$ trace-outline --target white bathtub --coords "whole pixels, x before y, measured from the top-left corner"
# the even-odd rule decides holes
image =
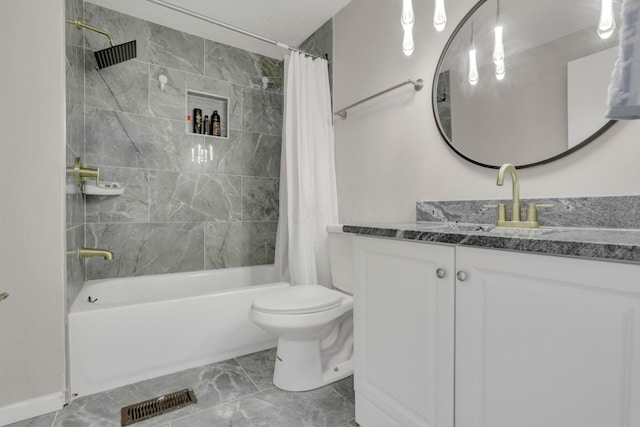
[[[275,269],[271,265],[116,279],[97,280],[86,283],[71,308],[69,316],[70,385],[72,394],[86,395],[185,369],[216,362],[272,347],[277,343],[276,337],[262,330],[249,320],[249,309],[254,299],[276,289],[286,287],[289,283],[275,282]],[[88,303],[89,297],[96,302]]]

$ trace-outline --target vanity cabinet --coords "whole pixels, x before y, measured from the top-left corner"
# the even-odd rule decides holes
[[[356,363],[355,368],[356,420],[365,427],[453,426],[458,427],[567,427],[640,426],[640,265],[484,249],[362,237],[354,240],[356,281],[354,314]]]
[[[456,269],[466,275],[465,280],[456,282],[456,323],[455,402],[457,427],[567,427],[640,426],[640,265],[462,247],[456,250]]]
[[[440,246],[366,237],[354,237],[355,261],[354,336],[356,408],[356,421],[364,427],[453,427],[454,295],[454,247]]]

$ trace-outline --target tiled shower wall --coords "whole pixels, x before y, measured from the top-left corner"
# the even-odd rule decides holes
[[[87,31],[79,31],[71,24],[67,30],[68,90],[68,130],[73,130],[68,139],[68,164],[72,165],[74,156],[80,156],[86,166],[99,167],[102,181],[117,181],[127,187],[123,196],[86,196],[86,213],[78,193],[68,196],[68,248],[75,248],[84,242],[87,247],[112,248],[116,258],[112,261],[93,258],[86,260],[86,276],[90,279],[132,276],[272,263],[278,216],[278,197],[283,98],[283,62],[178,31],[78,0],[67,0],[67,18],[84,17],[85,21],[112,34],[115,44],[137,40],[137,59],[100,70],[96,69],[93,51],[108,47],[106,37]],[[190,135],[185,132],[185,96],[188,88],[229,98],[229,139]],[[330,20],[305,42],[307,49],[323,54],[332,51],[332,24]],[[76,297],[84,273],[78,260],[70,257],[69,301]],[[214,154],[211,161],[199,164],[192,161],[192,149],[199,144],[211,146]],[[169,82],[162,91],[158,79],[161,74],[167,76]],[[269,77],[268,87],[263,88],[262,77]]]
[[[72,168],[76,156],[82,156],[84,149],[84,65],[83,61],[84,51],[82,47],[82,33],[75,29],[73,25],[67,24],[66,29],[66,165]],[[68,254],[67,259],[67,290],[66,294],[67,306],[75,299],[83,283],[84,274],[81,263],[76,254],[77,248],[84,244],[84,237],[85,225],[83,196],[75,184],[72,176],[67,176],[66,209],[66,245]],[[66,18],[73,19],[83,16],[83,0],[65,0]]]
[[[83,15],[88,23],[111,32],[116,44],[137,39],[138,58],[101,70],[96,69],[92,52],[107,46],[106,39],[98,34],[85,31],[84,140],[83,163],[100,169],[102,181],[120,181],[126,188],[123,196],[86,196],[86,246],[114,249],[115,259],[110,261],[94,258],[87,261],[87,276],[91,279],[142,275],[272,263],[278,216],[278,194],[283,101],[282,91],[283,71],[282,62],[184,33],[85,2]],[[185,93],[188,88],[229,98],[229,139],[190,135],[186,133]],[[200,164],[192,161],[192,149],[198,144],[212,146],[214,160]],[[163,91],[157,77],[162,74],[169,79]],[[262,88],[262,77],[269,77],[267,89]]]
[[[331,88],[332,86],[332,72],[333,68],[332,64],[333,58],[333,19],[330,19],[306,39],[299,47],[300,48],[305,51],[320,56],[328,55],[329,81]]]

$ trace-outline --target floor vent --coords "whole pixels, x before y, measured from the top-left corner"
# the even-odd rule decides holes
[[[191,404],[197,403],[197,399],[192,389],[186,389],[179,391],[127,406],[121,409],[121,426],[125,426],[184,407]]]

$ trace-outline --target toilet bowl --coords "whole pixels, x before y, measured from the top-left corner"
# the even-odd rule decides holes
[[[303,391],[315,389],[353,374],[353,298],[350,294],[352,284],[351,269],[352,264],[351,237],[347,234],[342,233],[342,226],[328,227],[331,270],[334,289],[315,284],[299,285],[276,291],[253,301],[249,316],[257,325],[277,336],[278,340],[273,381],[278,388],[289,391]]]

